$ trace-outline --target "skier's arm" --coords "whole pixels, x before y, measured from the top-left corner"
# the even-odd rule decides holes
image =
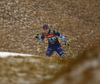
[[[61,39],[62,37],[62,39],[66,45],[67,42],[64,36],[59,33],[60,32],[54,31],[53,31],[55,35],[59,36]]]
[[[62,39],[66,45],[67,42],[64,36],[60,34],[60,36],[58,37],[62,38]]]

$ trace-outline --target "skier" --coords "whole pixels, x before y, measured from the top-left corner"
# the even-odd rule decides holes
[[[59,57],[65,57],[62,49],[57,37],[58,35],[61,39],[62,37],[63,42],[64,40],[65,46],[66,44],[68,48],[69,46],[69,45],[66,40],[65,37],[58,32],[54,30],[50,30],[48,26],[49,25],[45,25],[43,26],[44,34],[43,32],[41,37],[40,38],[38,33],[35,37],[36,39],[37,37],[38,41],[43,41],[44,39],[45,38],[46,38],[48,42],[48,46],[46,54],[46,56],[51,56],[54,50],[55,51],[61,56]]]

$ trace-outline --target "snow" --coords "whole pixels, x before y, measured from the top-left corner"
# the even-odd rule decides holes
[[[49,65],[49,68],[55,68],[55,65]]]
[[[13,56],[37,56],[37,55],[25,54],[19,53],[7,52],[0,52],[0,57],[4,57]]]

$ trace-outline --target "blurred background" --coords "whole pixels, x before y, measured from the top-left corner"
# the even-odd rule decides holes
[[[85,0],[87,1],[81,0],[0,0],[0,52],[13,52],[18,53],[31,54],[38,55],[37,48],[37,41],[34,36],[38,33],[40,37],[43,32],[42,27],[45,23],[46,24],[48,25],[50,29],[53,29],[64,35],[66,39],[70,46],[70,48],[76,56],[80,54],[85,50],[93,46],[98,45],[100,44],[100,1],[98,0]],[[0,76],[1,84],[4,83],[8,83],[12,84],[19,83],[17,84],[24,83],[30,83],[37,84],[44,81],[45,77],[47,79],[53,78],[50,75],[48,78],[48,74],[52,75],[58,73],[62,68],[67,66],[68,61],[73,58],[72,54],[69,51],[64,44],[64,43],[61,38],[59,38],[62,48],[66,57],[66,59],[61,59],[56,52],[54,52],[51,58],[50,58],[45,57],[45,55],[48,43],[47,43],[46,39],[42,42],[40,42],[40,57],[36,56],[37,57],[14,57],[0,58],[0,68],[1,66],[0,72]],[[14,75],[16,74],[19,72],[21,73],[18,75]],[[41,68],[38,68],[40,64],[41,64]],[[51,69],[51,72],[49,72],[49,68]],[[38,72],[33,73],[34,70]],[[48,65],[50,65],[50,66],[48,69]],[[70,84],[74,84],[76,83],[72,83]],[[100,53],[99,55],[96,56],[100,56]],[[99,74],[98,79],[100,76]],[[42,75],[39,74],[42,73]],[[13,79],[10,78],[14,77],[13,78]],[[28,79],[27,80],[27,81],[24,80]],[[17,80],[17,82],[14,81]],[[46,71],[48,72],[43,72]],[[83,83],[78,83],[81,84]]]

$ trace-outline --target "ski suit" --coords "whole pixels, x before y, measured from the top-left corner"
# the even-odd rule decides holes
[[[59,42],[57,36],[61,37],[65,44],[67,43],[65,37],[58,32],[54,30],[50,30],[49,28],[49,33],[45,33],[45,31],[39,39],[38,37],[38,41],[43,41],[44,39],[45,38],[46,38],[48,42],[48,46],[46,54],[46,56],[51,56],[54,51],[56,51],[61,57],[65,57],[63,51]]]

